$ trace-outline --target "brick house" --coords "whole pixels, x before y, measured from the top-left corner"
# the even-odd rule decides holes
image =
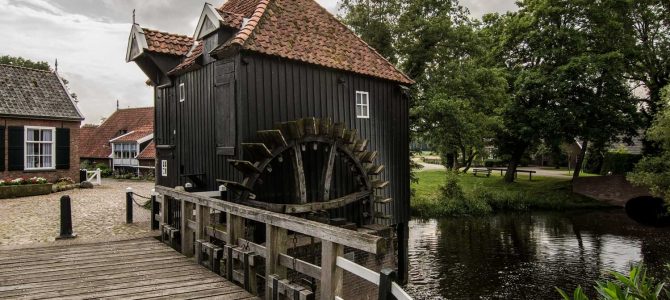
[[[148,175],[155,170],[155,149],[153,138],[154,111],[153,107],[118,109],[100,125],[85,124],[81,129],[80,158],[82,163],[89,165],[96,165],[103,164],[118,173],[134,173],[138,175]]]
[[[4,178],[30,177],[44,177],[52,183],[66,176],[78,182],[78,171],[79,153],[78,149],[79,129],[83,117],[61,78],[55,72],[5,65],[0,65],[0,154],[3,158],[0,162],[0,169]]]

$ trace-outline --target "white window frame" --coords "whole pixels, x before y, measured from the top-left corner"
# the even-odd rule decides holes
[[[179,86],[179,102],[184,102],[185,100],[185,83],[181,83]]]
[[[43,170],[56,170],[56,127],[30,126],[24,126],[24,170],[28,171]],[[28,141],[28,130],[50,130],[52,139],[51,144],[51,167],[39,167],[37,168],[29,167],[28,160],[28,144],[44,144],[48,142],[40,141]],[[43,156],[40,152],[39,156]],[[40,138],[41,140],[41,133]],[[41,146],[40,151],[41,153]]]
[[[360,119],[369,119],[370,117],[370,101],[369,92],[361,91],[356,91],[355,101],[356,101],[355,105],[356,109],[356,117]],[[361,114],[359,114],[359,109],[358,111],[359,106],[361,109]],[[360,94],[360,98],[359,100],[359,96]]]
[[[163,177],[167,177],[168,175],[168,169],[167,160],[161,160],[161,176]]]

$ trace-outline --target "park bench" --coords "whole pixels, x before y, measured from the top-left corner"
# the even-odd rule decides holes
[[[489,177],[491,174],[491,170],[487,168],[474,168],[473,167],[472,172],[475,177],[479,174],[483,174],[487,177]]]
[[[529,175],[529,181],[532,181],[532,174],[537,173],[536,171],[532,170],[521,170],[517,169],[515,175],[515,177],[518,177],[518,173],[528,173]],[[502,173],[507,171],[507,168],[488,168],[491,170],[500,171],[501,177],[502,175],[504,174]]]

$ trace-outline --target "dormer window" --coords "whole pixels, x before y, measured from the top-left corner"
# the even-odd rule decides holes
[[[180,102],[184,102],[185,100],[185,84],[183,83],[182,82],[179,86],[179,100]]]

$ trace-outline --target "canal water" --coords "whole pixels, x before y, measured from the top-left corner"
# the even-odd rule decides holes
[[[508,213],[482,217],[467,217],[421,220],[413,220],[410,224],[410,280],[407,289],[416,299],[560,299],[554,287],[572,291],[578,285],[583,285],[592,296],[594,281],[600,279],[610,270],[626,272],[631,264],[645,262],[655,277],[666,277],[670,272],[663,266],[670,262],[670,229],[644,227],[629,219],[622,209],[589,211]]]

